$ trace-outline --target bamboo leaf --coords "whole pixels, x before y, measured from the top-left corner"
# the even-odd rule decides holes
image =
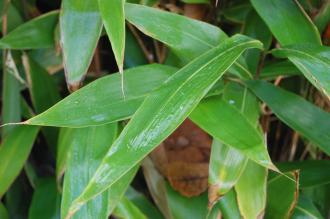
[[[298,193],[299,183],[298,181],[299,177],[297,172],[292,172],[285,174],[288,176],[280,175],[275,175],[269,179],[267,189],[267,204],[265,218],[269,219],[286,218],[291,218],[292,213],[295,206],[298,200]]]
[[[325,153],[330,154],[330,148],[329,144],[330,140],[330,114],[324,111],[317,107],[300,97],[292,93],[276,87],[266,82],[260,81],[250,81],[246,83],[250,89],[263,101],[267,104],[278,117],[289,126],[307,138],[313,143],[322,149]]]
[[[224,196],[221,198],[217,204],[221,210],[221,214],[223,215],[224,219],[240,219],[241,217],[239,210],[237,201],[236,197],[236,193],[234,189],[232,189]]]
[[[8,123],[17,122],[21,121],[20,95],[20,83],[15,76],[18,72],[14,61],[10,51],[8,51],[4,58],[6,60],[3,66],[3,79],[2,84],[3,82],[2,93],[2,113],[1,115],[3,123]],[[14,128],[9,126],[3,128],[1,133],[3,138],[7,136]]]
[[[29,219],[39,219],[41,214],[43,218],[61,219],[60,218],[60,203],[61,199],[60,195],[57,190],[55,178],[42,178],[38,183],[33,195],[31,205],[29,209]]]
[[[304,75],[312,84],[322,92],[330,99],[330,74],[327,73],[330,68],[330,48],[325,46],[307,45],[294,45],[273,50],[273,54],[278,57],[284,58],[288,58]]]
[[[111,145],[117,134],[117,123],[93,127],[77,129],[72,130],[72,140],[70,145],[66,145],[71,149],[69,149],[66,173],[64,179],[63,196],[62,200],[61,213],[63,219],[68,213],[69,207],[71,203],[81,192],[89,181],[102,159],[104,155]],[[109,213],[109,195],[108,191],[105,191],[94,199],[90,201],[77,212],[72,218],[92,218],[97,215],[100,218],[107,218]]]
[[[98,0],[99,7],[103,22],[108,36],[110,40],[111,44],[119,70],[119,72],[123,72],[124,55],[125,45],[125,17],[124,10],[125,0],[114,0],[110,1],[106,0]]]
[[[181,66],[183,66],[204,52],[218,45],[228,38],[224,32],[215,26],[179,15],[140,5],[127,3],[125,6],[126,19],[144,33],[149,36],[160,41],[169,46],[174,54],[179,57]],[[231,70],[234,73],[240,74],[243,78],[251,78],[252,74],[247,70],[242,61],[235,63]],[[145,19],[145,17],[151,17],[154,19]]]
[[[321,39],[317,29],[308,16],[303,10],[297,1],[293,0],[271,0],[267,1],[261,0],[251,0],[252,4],[261,17],[269,27],[271,31],[282,46],[293,44],[302,43],[311,43],[321,45]]]
[[[330,183],[330,175],[328,174],[327,174],[330,167],[330,161],[326,160],[304,160],[306,161],[286,162],[278,163],[278,166],[281,171],[286,172],[296,170],[300,171],[299,172],[299,187],[303,188],[307,187],[311,187],[323,185],[328,184]]]
[[[324,218],[321,214],[317,208],[311,200],[304,196],[300,196],[297,204],[294,210],[292,217],[292,219],[306,218],[315,219],[322,219]]]
[[[143,219],[147,219],[147,218],[140,210],[137,206],[125,197],[124,196],[113,213],[116,218],[129,219],[137,219],[135,218]]]
[[[70,128],[61,128],[59,134],[57,145],[56,162],[56,179],[59,185],[61,183],[61,179],[65,171],[67,164],[67,162],[68,152],[70,148],[69,145],[72,145],[72,141],[74,140],[73,136],[75,132],[75,130]]]
[[[298,75],[300,74],[298,69],[289,61],[282,61],[278,62],[266,63],[260,73],[260,78],[262,79],[271,80],[275,79],[279,76],[285,76],[289,77],[290,76]]]
[[[263,218],[265,208],[266,204],[266,196],[267,174],[268,173],[267,169],[257,164],[252,161],[249,161],[244,171],[235,187],[239,209],[243,218],[250,219]]]
[[[260,48],[262,43],[240,35],[236,35],[217,47],[205,53],[177,72],[146,98],[127,126],[124,129],[119,137],[104,158],[98,169],[83,193],[76,199],[71,207],[70,212],[75,212],[84,203],[109,187],[138,163],[180,125],[208,91],[222,75],[236,60],[240,56],[242,52],[249,48]],[[116,170],[110,167],[116,164]]]
[[[1,162],[0,169],[0,196],[1,198],[8,189],[20,172],[23,167],[25,162],[28,157],[31,150],[39,129],[38,127],[22,126],[16,126],[8,136],[4,139],[0,148],[0,158]]]
[[[202,101],[200,105],[194,110],[190,116],[190,119],[215,138],[225,144],[238,150],[251,159],[263,166],[276,170],[276,169],[271,162],[262,136],[256,129],[234,106],[218,97],[212,97]]]
[[[78,89],[80,83],[86,74],[94,53],[98,41],[101,34],[102,26],[102,22],[98,7],[98,4],[96,0],[62,0],[62,7],[60,15],[60,28],[62,51],[67,83],[72,90]]]
[[[29,49],[46,48],[53,47],[55,43],[54,38],[54,30],[57,23],[58,15],[58,11],[53,11],[42,15],[27,22],[22,24],[12,31],[7,35],[0,40],[0,48],[14,49],[18,49],[20,50],[25,49]]]
[[[156,88],[175,72],[175,68],[170,67],[157,64],[152,64],[133,68],[125,71],[125,98],[123,98],[121,91],[121,82],[119,73],[100,78],[75,92],[49,109],[45,112],[27,121],[26,124],[77,128],[99,125],[121,120],[129,118],[141,104],[147,94]],[[79,110],[79,114],[75,113]]]
[[[0,204],[0,218],[3,219],[9,219],[8,213],[6,208],[5,207],[1,202]]]

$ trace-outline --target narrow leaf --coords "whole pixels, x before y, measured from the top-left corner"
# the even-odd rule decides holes
[[[287,77],[291,76],[298,75],[300,74],[298,69],[289,61],[280,61],[282,62],[278,62],[266,63],[261,71],[259,76],[261,79],[272,80],[276,79],[279,76],[283,76]]]
[[[177,72],[146,98],[140,107],[106,155],[98,169],[83,193],[77,198],[71,207],[72,212],[76,211],[85,202],[101,192],[105,190],[138,163],[178,127],[217,81],[231,65],[235,62],[242,52],[249,48],[259,48],[262,46],[260,42],[240,35],[236,35],[217,47],[205,53]],[[109,168],[116,164],[117,169]]]
[[[306,45],[294,45],[273,50],[273,54],[278,57],[287,58],[297,67],[312,84],[322,92],[330,99],[330,76],[329,72],[330,66],[330,48],[326,46]]]
[[[46,48],[53,47],[55,43],[54,38],[54,30],[57,23],[58,15],[58,11],[54,11],[42,15],[27,22],[22,24],[0,40],[0,48],[17,49],[29,49]]]
[[[103,22],[108,36],[110,40],[111,44],[119,70],[119,72],[123,72],[124,55],[125,45],[125,19],[124,8],[125,0],[110,0],[112,1],[104,0],[98,0],[99,7]]]
[[[246,219],[250,219],[263,218],[266,202],[266,193],[267,175],[268,171],[263,167],[251,161],[249,161],[244,171],[235,187],[236,192],[237,194],[237,198],[238,204],[242,217]]]
[[[302,135],[309,139],[313,143],[320,147],[325,153],[330,154],[330,144],[329,146],[330,138],[330,114],[324,111],[317,107],[300,97],[290,92],[284,90],[266,82],[260,81],[251,81],[247,82],[248,86],[261,100],[265,102],[280,119],[293,129],[297,131]]]
[[[267,192],[267,204],[265,218],[269,219],[286,218],[291,218],[292,213],[295,206],[298,200],[298,190],[299,184],[298,179],[298,175],[297,171],[292,173],[286,173],[287,177],[283,175],[276,175],[268,181]]]
[[[117,134],[117,123],[93,127],[74,129],[71,136],[72,138],[71,145],[66,146],[70,148],[69,150],[67,168],[64,180],[63,194],[61,210],[61,215],[63,219],[68,214],[69,207],[71,203],[83,190],[89,181],[91,177],[100,163],[104,155],[111,145]],[[75,214],[73,218],[92,218],[97,215],[100,218],[108,218],[109,198],[109,194],[107,190],[90,201]]]
[[[282,46],[299,43],[311,43],[321,45],[321,39],[317,29],[314,25],[311,20],[303,10],[299,4],[296,0],[271,0],[267,1],[261,0],[250,0],[252,4],[261,17],[263,19]]]
[[[60,26],[61,40],[63,55],[63,59],[65,70],[67,83],[69,87],[74,90],[78,88],[80,83],[83,79],[87,71],[91,61],[98,41],[101,34],[102,26],[102,22],[98,7],[98,4],[96,0],[63,0],[60,17]]]
[[[221,211],[221,213],[224,219],[240,219],[241,217],[239,210],[237,201],[236,197],[236,193],[234,189],[232,189],[224,196],[221,198],[217,204],[219,207]]]
[[[141,104],[147,94],[156,88],[175,72],[175,68],[165,66],[157,64],[152,64],[129,69],[124,72],[125,76],[125,100],[121,92],[121,82],[119,74],[113,74],[99,79],[78,90],[43,113],[27,121],[26,124],[77,128],[104,124],[129,118]]]
[[[7,210],[4,205],[0,202],[0,218],[3,219],[9,219],[8,213]]]
[[[172,13],[167,12],[149,7],[135,4],[127,4],[125,6],[126,19],[144,33],[149,36],[160,41],[169,46],[174,54],[179,57],[181,66],[183,66],[193,59],[197,57],[204,52],[218,45],[228,38],[226,34],[217,27],[212,25]],[[240,74],[243,78],[251,78],[252,74],[247,69],[241,61],[236,63],[230,70],[234,73]],[[145,17],[149,17],[154,19],[145,19]]]
[[[4,140],[0,148],[0,158],[1,162],[0,169],[0,197],[2,197],[18,175],[23,167],[25,162],[28,157],[31,150],[39,129],[38,127],[22,126],[16,126],[13,130]]]
[[[57,190],[55,178],[42,178],[38,183],[33,195],[31,205],[29,209],[29,219],[39,219],[41,214],[43,218],[60,219],[60,203],[61,199],[60,195]]]
[[[322,219],[324,218],[321,214],[317,208],[311,200],[304,196],[300,196],[297,204],[294,210],[292,217],[292,219],[308,218],[313,219]]]
[[[202,101],[200,105],[194,110],[190,116],[190,118],[200,127],[206,131],[215,138],[223,143],[240,151],[246,156],[263,166],[276,170],[270,160],[264,140],[261,134],[256,129],[234,106],[218,97],[212,97]]]
[[[69,146],[72,145],[72,140],[73,142],[74,138],[75,129],[65,128],[61,128],[60,131],[57,144],[56,163],[56,179],[59,184],[61,183],[61,179],[63,174],[64,174],[67,164],[68,152],[70,148]]]
[[[136,218],[143,219],[147,219],[147,218],[140,210],[137,206],[125,197],[122,198],[122,199],[113,213],[113,214],[116,218],[131,219],[138,219]]]
[[[299,172],[299,187],[305,188],[306,187],[310,187],[323,185],[328,184],[330,183],[330,174],[328,174],[328,170],[330,169],[330,161],[328,160],[307,160],[303,161],[289,162],[278,163],[278,166],[281,171],[285,172],[289,171],[298,170]]]

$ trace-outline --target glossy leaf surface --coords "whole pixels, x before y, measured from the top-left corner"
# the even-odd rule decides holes
[[[127,126],[126,126],[105,157],[89,184],[79,198],[77,198],[72,208],[73,212],[82,204],[110,186],[126,173],[158,145],[180,125],[208,91],[222,75],[236,60],[240,56],[242,52],[249,48],[261,48],[260,42],[251,39],[243,36],[237,35],[224,42],[224,43],[205,53],[177,72],[146,98]],[[114,169],[108,168],[115,164],[118,168]]]
[[[60,24],[61,42],[63,55],[63,59],[66,75],[67,84],[73,89],[77,88],[87,72],[89,66],[91,61],[98,41],[101,34],[102,26],[102,21],[98,6],[98,2],[95,0],[63,0],[60,17]]]
[[[122,198],[122,199],[113,213],[113,214],[116,218],[135,219],[137,218],[142,219],[147,219],[147,218],[140,210],[137,206],[125,197]]]
[[[202,101],[200,105],[193,111],[190,117],[196,124],[221,142],[242,152],[245,156],[266,167],[275,169],[270,160],[262,135],[256,130],[254,125],[253,125],[243,116],[239,110],[227,102],[218,97],[213,97]]]
[[[182,16],[152,8],[134,4],[126,4],[125,7],[126,19],[144,33],[149,36],[162,42],[170,47],[172,52],[179,58],[179,65],[182,66],[197,57],[204,52],[218,45],[228,38],[226,34],[222,30],[215,26],[202,22]],[[241,62],[233,64],[233,72],[240,74],[243,77],[248,78],[252,76],[250,72],[244,66]],[[145,17],[151,17],[154,19],[145,19]]]
[[[68,155],[67,167],[64,179],[63,196],[62,200],[61,213],[62,218],[66,218],[69,213],[69,208],[70,204],[81,192],[87,184],[101,161],[104,155],[111,145],[117,134],[117,123],[93,127],[74,129],[73,131],[71,144],[66,146],[70,148]],[[98,215],[98,218],[108,218],[109,202],[109,194],[107,190],[90,201],[77,212],[72,218],[92,218]]]
[[[27,22],[22,24],[12,31],[7,35],[0,40],[0,48],[19,49],[29,49],[46,48],[53,47],[55,43],[54,38],[54,30],[57,23],[58,17],[58,11],[53,11],[40,16]]]
[[[27,121],[28,124],[35,125],[55,126],[66,127],[84,127],[104,124],[129,118],[141,104],[147,94],[159,86],[171,75],[175,72],[175,68],[170,67],[157,64],[152,64],[133,68],[125,71],[125,100],[121,92],[121,81],[119,73],[101,78],[80,89],[69,96],[45,112]],[[79,110],[79,114],[75,113]]]
[[[266,103],[279,118],[289,126],[300,133],[322,149],[325,153],[330,154],[330,132],[327,130],[330,130],[330,114],[313,105],[302,98],[294,94],[277,87],[266,82],[260,81],[247,81],[248,86],[260,99]]]

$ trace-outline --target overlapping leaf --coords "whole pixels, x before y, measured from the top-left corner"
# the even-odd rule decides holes
[[[307,138],[325,152],[325,153],[330,154],[330,144],[329,146],[330,138],[330,114],[324,111],[300,97],[294,94],[284,90],[266,82],[260,81],[250,81],[246,83],[250,89],[263,101],[267,104],[278,117],[289,126]]]
[[[101,34],[102,24],[101,16],[99,12],[98,3],[96,0],[63,0],[60,17],[60,26],[61,42],[63,54],[63,59],[66,75],[67,84],[74,90],[78,88],[87,71],[91,61],[98,41]]]
[[[249,48],[261,48],[261,43],[243,36],[237,35],[211,50],[202,55],[180,70],[170,78],[155,91],[150,94],[145,100],[106,155],[95,174],[83,193],[77,198],[71,207],[71,212],[75,212],[84,203],[109,187],[125,174],[162,141],[182,122],[197,105],[207,92],[230,66],[235,62],[242,52]],[[117,168],[109,168],[115,164]]]
[[[287,58],[297,67],[312,84],[322,92],[330,99],[330,76],[329,72],[330,66],[330,48],[325,46],[309,45],[297,45],[285,47],[273,50],[273,54],[278,57]]]
[[[27,22],[22,24],[12,31],[7,35],[0,40],[0,48],[15,49],[27,49],[46,48],[53,47],[55,43],[54,36],[54,30],[57,23],[58,15],[58,11],[54,11],[42,15]]]
[[[38,127],[23,126],[19,126],[14,128],[12,132],[5,138],[0,148],[0,158],[1,162],[0,169],[0,178],[3,180],[0,180],[0,197],[2,197],[18,175],[23,167],[25,162],[27,159],[31,150],[39,129]]]

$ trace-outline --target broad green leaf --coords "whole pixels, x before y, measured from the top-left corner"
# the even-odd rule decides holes
[[[329,72],[330,66],[330,48],[325,46],[309,45],[294,45],[273,50],[273,54],[278,57],[284,58],[288,58],[304,75],[312,84],[326,95],[330,100],[330,76]]]
[[[30,95],[33,103],[34,108],[36,113],[40,113],[44,111],[56,103],[61,99],[55,83],[51,75],[37,63],[32,59],[25,54],[23,57],[23,62],[25,66],[26,77],[27,77]],[[48,144],[55,154],[56,149],[56,145],[58,136],[58,129],[56,128],[44,127],[42,131],[46,138]]]
[[[261,100],[265,102],[278,117],[289,126],[307,138],[313,143],[322,149],[325,153],[330,154],[330,144],[329,146],[330,138],[330,114],[324,111],[317,107],[300,97],[290,92],[284,90],[266,82],[260,81],[251,81],[247,82],[248,86]]]
[[[304,196],[300,196],[297,204],[293,212],[292,219],[324,219],[324,218],[316,207],[311,200]]]
[[[180,60],[180,65],[183,66],[204,52],[218,45],[228,38],[226,34],[217,27],[212,25],[182,16],[145,6],[134,4],[125,4],[125,13],[126,19],[144,33],[149,36],[162,42],[171,48],[171,50]],[[245,68],[242,62],[234,63],[232,70],[235,73],[239,74],[243,77],[248,78],[252,77],[251,73]],[[144,19],[147,17],[152,17],[152,19]]]
[[[38,219],[42,216],[43,218],[56,219],[60,219],[60,203],[61,199],[60,195],[57,190],[55,178],[42,178],[37,185],[33,195],[31,205],[29,209],[29,219]]]
[[[119,70],[119,72],[123,72],[124,57],[125,43],[125,19],[124,8],[125,0],[98,0],[99,7],[103,22],[108,36],[110,40],[111,44]]]
[[[105,190],[138,163],[178,127],[217,81],[224,73],[238,58],[247,48],[259,48],[262,46],[260,42],[241,35],[236,35],[217,47],[205,53],[178,71],[157,89],[148,96],[105,156],[101,164],[83,193],[76,199],[71,207],[72,212],[76,211],[81,205],[101,192]],[[115,165],[116,169],[110,168]]]
[[[126,193],[126,198],[130,200],[133,203],[140,209],[143,214],[147,216],[147,218],[154,218],[161,219],[165,218],[163,216],[157,208],[141,193],[137,191],[131,187],[129,187]]]
[[[23,167],[25,162],[28,157],[39,129],[38,127],[24,126],[16,126],[8,136],[4,139],[0,148],[0,158],[1,162],[0,169],[0,196],[1,198],[8,189],[20,172]]]
[[[320,36],[317,29],[314,25],[311,20],[296,1],[292,0],[250,0],[252,4],[261,17],[269,27],[271,31],[282,46],[293,44],[302,43],[311,43],[321,45],[321,41]]]
[[[58,11],[54,11],[42,15],[27,22],[22,24],[12,31],[7,35],[0,40],[0,48],[17,49],[29,49],[46,48],[53,47],[55,43],[54,38],[54,30],[57,22],[58,16]]]
[[[289,61],[279,61],[281,62],[276,62],[268,63],[266,62],[263,68],[260,73],[259,77],[262,79],[271,80],[275,79],[280,76],[284,76],[287,77],[297,75],[301,74],[300,73],[300,71]]]
[[[128,199],[125,197],[122,198],[122,199],[115,210],[114,210],[113,214],[116,218],[123,219],[147,219],[147,218],[140,210],[137,206]]]
[[[99,79],[78,90],[43,113],[27,121],[26,124],[77,128],[82,127],[100,125],[129,118],[141,104],[147,94],[159,86],[171,75],[175,72],[175,68],[170,67],[157,64],[152,64],[133,68],[125,71],[125,99],[122,95],[121,90],[121,82],[119,74],[113,74]]]
[[[107,125],[76,129],[72,130],[71,140],[71,144],[66,146],[70,148],[68,155],[67,167],[64,179],[63,194],[61,209],[61,218],[68,218],[65,216],[69,215],[69,207],[72,202],[83,190],[89,181],[91,177],[102,160],[102,159],[114,140],[117,134],[117,123],[113,123]],[[97,215],[99,219],[108,217],[109,205],[109,191],[105,191],[96,197],[81,208],[72,218],[93,218]]]
[[[0,218],[3,219],[9,219],[8,213],[7,210],[4,205],[0,202]]]
[[[207,203],[208,203],[207,198],[207,194],[205,193],[195,197],[190,197],[190,198],[182,196],[177,192],[166,182],[166,186],[167,196],[169,207],[174,219],[198,218],[206,218],[207,212],[208,214]]]
[[[209,172],[209,200],[210,204],[213,204],[220,198],[230,190],[237,182],[240,176],[244,170],[248,160],[246,156],[241,152],[232,147],[227,146],[216,140],[213,140],[211,151],[210,163]]]
[[[295,206],[298,200],[299,177],[298,173],[292,172],[286,174],[287,176],[277,174],[271,178],[268,182],[267,191],[267,205],[265,213],[265,219],[291,218],[292,213]]]
[[[6,61],[3,66],[3,70],[2,93],[2,110],[1,115],[2,123],[6,123],[19,122],[21,119],[20,96],[20,83],[14,75],[18,72],[12,56],[10,51],[7,51],[5,55]],[[10,126],[6,126],[2,128],[2,134],[1,132],[3,138],[9,134],[14,128]]]
[[[329,213],[330,205],[330,184],[326,184],[326,185],[312,187],[308,188],[304,188],[301,192],[304,196],[311,200],[315,205],[324,218],[329,218],[330,212]]]
[[[329,176],[328,171],[330,168],[330,161],[328,160],[306,160],[304,161],[288,162],[278,163],[278,166],[280,170],[284,172],[296,170],[299,170],[299,186],[303,188],[305,187],[309,187],[318,186],[326,184],[330,184],[330,174]]]
[[[72,145],[72,141],[75,139],[73,138],[75,131],[75,129],[67,128],[61,128],[59,134],[57,145],[56,164],[56,180],[60,185],[61,179],[65,171],[67,164],[68,152],[70,148],[69,146]]]
[[[73,91],[78,88],[80,83],[86,74],[91,61],[101,33],[102,27],[102,22],[98,7],[98,2],[95,0],[63,0],[60,16],[60,24],[61,42],[63,55],[63,59],[65,70],[67,83]]]
[[[235,189],[237,194],[237,198],[238,204],[242,217],[246,219],[254,219],[263,217],[266,203],[266,196],[267,174],[267,169],[251,161],[249,161],[237,184],[235,185]]]
[[[266,167],[276,170],[276,169],[271,162],[262,136],[255,126],[250,123],[242,113],[228,102],[225,101],[218,97],[211,97],[202,101],[200,105],[190,114],[190,119],[215,138],[221,142],[242,152],[245,156]]]
[[[224,219],[240,219],[241,217],[238,206],[236,198],[236,194],[234,189],[233,189],[226,193],[226,195],[221,198],[217,204],[219,207],[221,211],[221,213]]]

